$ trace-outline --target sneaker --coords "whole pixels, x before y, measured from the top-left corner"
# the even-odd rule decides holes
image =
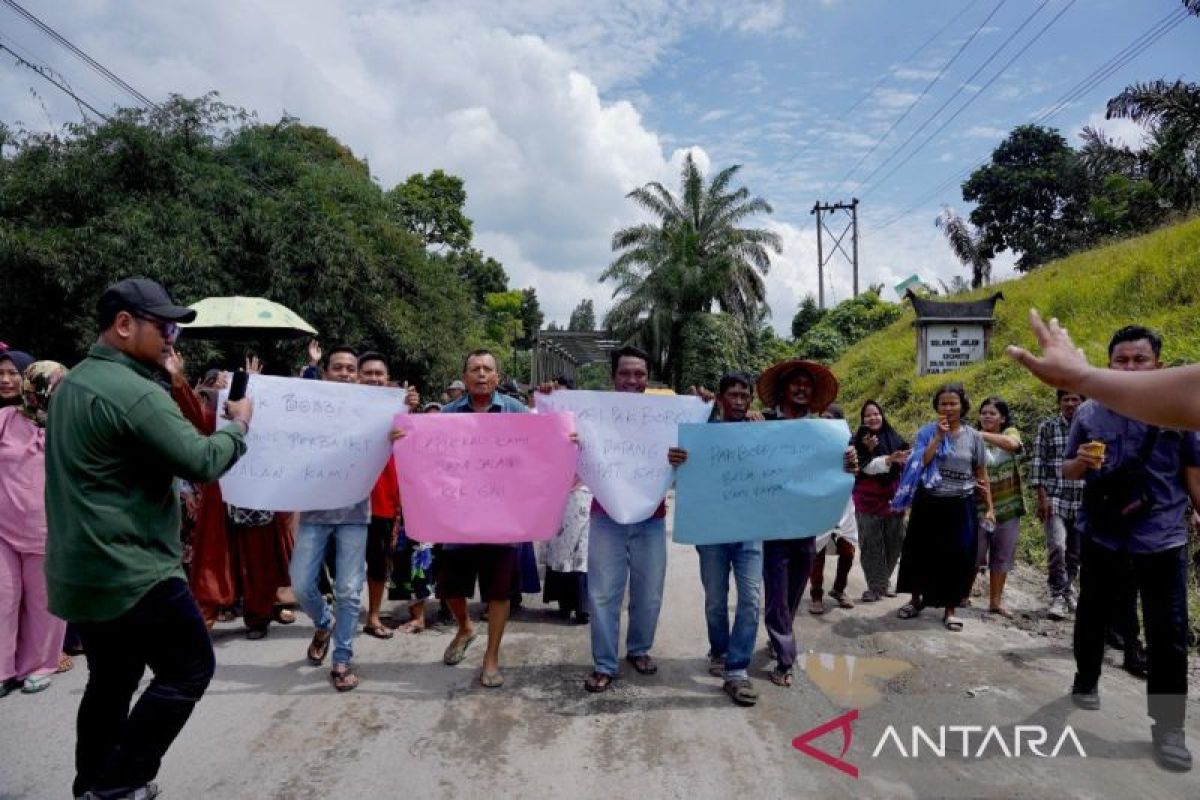
[[[725,658],[721,656],[710,656],[708,670],[709,674],[715,677],[723,678],[725,674]]]
[[[1071,689],[1071,698],[1074,704],[1080,709],[1094,711],[1100,709],[1101,704],[1097,686],[1085,687],[1080,686],[1077,678]]]
[[[1068,613],[1066,601],[1063,597],[1059,596],[1052,599],[1047,610],[1047,615],[1051,620],[1058,621],[1065,619]]]
[[[1186,745],[1184,731],[1181,727],[1173,728],[1163,728],[1156,724],[1152,726],[1152,741],[1154,757],[1159,766],[1168,770],[1182,772],[1190,771],[1192,767],[1192,756]]]

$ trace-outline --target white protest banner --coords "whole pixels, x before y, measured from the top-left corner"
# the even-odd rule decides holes
[[[573,412],[581,446],[578,472],[607,514],[618,523],[630,524],[644,520],[652,515],[667,493],[673,478],[673,469],[667,461],[667,450],[676,445],[679,424],[705,422],[710,415],[711,405],[694,396],[649,395],[623,392],[567,391],[536,395],[537,409],[561,412]]]
[[[392,452],[388,435],[396,413],[406,413],[405,390],[324,381],[251,375],[247,391],[255,405],[247,441],[247,452],[219,482],[225,502],[244,508],[278,511],[302,511],[336,509],[357,503],[367,497]]]

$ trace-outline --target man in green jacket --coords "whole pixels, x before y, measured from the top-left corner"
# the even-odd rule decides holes
[[[179,333],[178,323],[194,320],[195,311],[175,304],[161,285],[146,279],[126,279],[107,288],[98,304],[100,335],[86,357],[59,386],[53,397],[46,438],[46,491],[48,526],[46,569],[51,612],[76,625],[88,656],[89,679],[78,712],[74,796],[97,798],[151,798],[158,793],[152,781],[169,746],[181,730],[214,674],[213,648],[181,567],[180,514],[176,477],[203,484],[217,479],[243,454],[253,408],[250,399],[226,403],[225,414],[233,422],[210,436],[201,436],[152,377]],[[147,665],[155,677],[130,712],[131,701]]]

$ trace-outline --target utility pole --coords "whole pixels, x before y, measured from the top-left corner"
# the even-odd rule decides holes
[[[853,197],[850,203],[826,203],[816,202],[809,213],[816,216],[818,239],[818,277],[819,283],[818,300],[820,308],[825,309],[824,292],[824,268],[832,259],[836,252],[840,251],[852,267],[852,284],[854,297],[858,295],[858,227],[857,208],[860,200]],[[841,233],[836,235],[827,227],[828,215],[836,214],[840,210],[849,214],[849,221]],[[828,234],[833,244],[826,256],[823,240],[824,234]],[[851,252],[848,254],[842,243],[848,232],[851,236]]]

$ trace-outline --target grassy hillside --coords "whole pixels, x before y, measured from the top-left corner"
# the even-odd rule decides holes
[[[1113,331],[1127,324],[1145,324],[1164,335],[1163,361],[1172,364],[1200,361],[1200,218],[1115,244],[1083,252],[1048,265],[1027,276],[997,284],[964,297],[974,298],[1002,290],[1004,297],[998,304],[989,360],[943,375],[916,377],[916,344],[913,312],[909,309],[897,323],[855,345],[832,367],[841,382],[840,398],[849,420],[856,423],[862,402],[871,397],[880,402],[896,428],[907,435],[934,418],[930,395],[942,381],[962,381],[973,402],[995,393],[1010,402],[1018,426],[1032,435],[1038,420],[1052,411],[1055,395],[1002,354],[1007,343],[1033,344],[1026,320],[1029,307],[1036,307],[1045,317],[1058,316],[1094,364],[1105,364],[1107,343]]]

